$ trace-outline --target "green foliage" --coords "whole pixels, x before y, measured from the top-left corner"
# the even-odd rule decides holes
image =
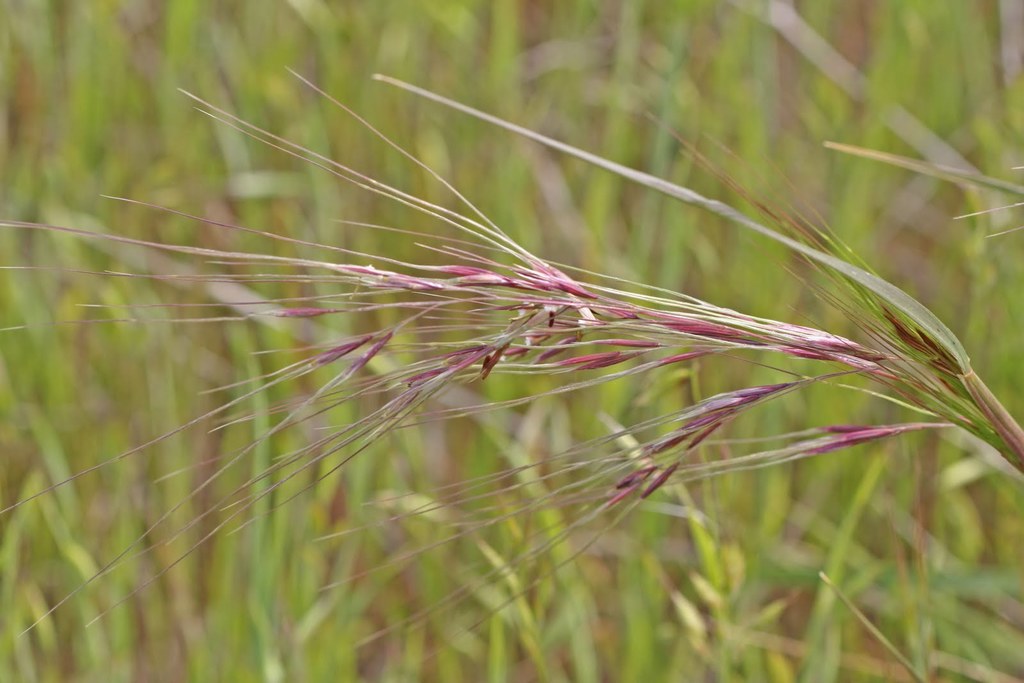
[[[665,487],[636,508],[611,508],[583,520],[572,505],[521,506],[572,482],[538,467],[548,455],[725,391],[791,379],[752,354],[581,393],[388,434],[332,475],[330,458],[278,490],[259,476],[288,455],[380,406],[377,397],[339,404],[304,425],[261,440],[281,403],[312,393],[333,376],[326,369],[253,395],[240,382],[309,357],[308,346],[383,329],[397,321],[392,311],[303,321],[264,317],[189,324],[187,317],[240,318],[232,302],[327,295],[330,281],[193,282],[192,276],[220,272],[207,258],[0,228],[0,265],[40,268],[0,270],[0,329],[0,365],[0,507],[12,504],[238,398],[232,409],[0,516],[0,680],[553,680],[913,680],[890,647],[922,672],[949,680],[1011,680],[1024,675],[1024,500],[1019,479],[1003,476],[989,450],[959,432],[928,430],[806,461]],[[817,276],[779,247],[725,228],[725,222],[372,82],[370,74],[384,72],[734,205],[750,196],[786,213],[824,223],[870,267],[936,313],[970,351],[971,363],[1013,415],[1024,415],[1019,361],[1024,279],[1018,233],[982,238],[1017,225],[1014,210],[951,218],[1012,202],[1023,82],[1012,70],[1015,46],[992,2],[977,5],[985,20],[945,3],[806,2],[806,25],[774,21],[759,3],[559,2],[32,3],[0,0],[0,169],[0,216],[226,251],[308,256],[302,245],[214,227],[98,195],[127,196],[301,240],[408,260],[427,258],[415,239],[338,222],[343,219],[449,235],[423,218],[205,118],[176,90],[183,87],[241,117],[419,197],[462,210],[441,187],[290,76],[300,71],[437,170],[518,242],[543,258],[691,294],[724,307],[857,337],[862,331],[806,288]],[[818,387],[762,407],[735,423],[707,459],[750,453],[742,439],[837,423],[883,423],[920,419],[903,406]],[[962,187],[827,151],[827,139],[950,166],[950,149],[1001,182]],[[459,388],[439,410],[474,396],[507,401],[551,389],[549,377],[507,374]],[[863,75],[844,80],[827,54],[795,50],[814,29]],[[746,191],[742,194],[695,162],[672,132],[695,144]],[[270,492],[243,518],[217,503],[235,490],[240,498]],[[202,482],[236,455],[239,463],[203,489]],[[174,278],[120,278],[108,273],[178,273]],[[482,482],[478,498],[450,487]],[[135,544],[165,514],[161,534]],[[914,135],[907,113],[935,137]],[[963,165],[943,179],[977,177]],[[462,537],[483,518],[501,521]]]

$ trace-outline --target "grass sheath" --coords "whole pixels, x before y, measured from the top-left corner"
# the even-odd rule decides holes
[[[961,379],[976,404],[987,419],[992,428],[1000,437],[1005,445],[1004,453],[1008,461],[1024,474],[1024,431],[975,372],[971,370],[966,375],[962,375]]]

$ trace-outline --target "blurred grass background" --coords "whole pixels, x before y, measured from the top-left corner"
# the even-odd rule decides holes
[[[238,115],[405,190],[452,205],[420,172],[287,74],[296,69],[436,168],[524,246],[547,258],[682,291],[737,310],[854,334],[851,324],[810,294],[788,254],[692,210],[370,80],[375,71],[395,76],[730,202],[740,199],[682,149],[675,136],[695,143],[758,198],[820,218],[879,272],[929,305],[965,342],[975,366],[1014,414],[1023,415],[1024,264],[1018,235],[983,239],[1018,222],[1013,209],[954,222],[951,217],[1012,201],[826,151],[821,142],[834,139],[1014,179],[1024,122],[1024,3],[838,0],[807,2],[446,0],[361,2],[2,1],[0,27],[0,216],[216,248],[270,252],[281,245],[99,197],[121,195],[295,237],[400,258],[424,258],[408,238],[340,224],[342,218],[430,231],[427,221],[207,119],[176,88],[184,88]],[[912,680],[817,575],[823,569],[915,666],[936,681],[1024,679],[1024,506],[1021,484],[994,471],[974,444],[953,434],[916,436],[766,471],[728,475],[688,493],[662,492],[586,548],[570,543],[533,564],[485,581],[452,610],[437,609],[455,588],[509,554],[522,530],[512,521],[494,526],[484,546],[468,539],[390,567],[387,560],[445,537],[457,510],[322,543],[313,539],[388,515],[387,505],[367,506],[384,492],[419,492],[536,458],[609,430],[592,417],[600,409],[619,421],[780,375],[749,364],[708,364],[695,376],[666,376],[663,386],[611,386],[572,401],[549,399],[516,411],[516,428],[456,423],[399,433],[305,495],[232,534],[218,534],[173,568],[174,560],[213,526],[207,520],[173,543],[144,545],[22,637],[22,631],[112,560],[168,509],[179,523],[316,433],[283,434],[255,450],[244,469],[190,500],[185,497],[230,454],[268,427],[269,417],[223,431],[189,430],[0,517],[0,681],[350,680],[551,681],[671,680],[806,681]],[[192,260],[51,233],[2,229],[0,265],[37,268],[0,271],[0,327],[28,326],[0,333],[0,502],[5,506],[185,422],[242,392],[200,393],[278,367],[257,351],[329,341],[309,325],[191,324],[162,321],[197,309],[121,309],[125,305],[216,301],[209,287],[82,273],[202,268]],[[905,419],[890,405],[821,387],[746,417],[732,435],[751,436],[822,424]],[[247,405],[256,414],[310,386],[283,386]],[[312,286],[286,281],[260,289],[268,297],[309,295]],[[87,623],[155,574],[160,577],[87,628]],[[554,530],[572,523],[556,509],[538,514]],[[519,380],[491,393],[515,395],[539,389]],[[366,405],[335,410],[332,420],[356,419]],[[141,322],[80,324],[73,321],[134,316]],[[330,591],[321,587],[376,567],[384,567]],[[369,324],[342,320],[330,331],[341,334]],[[362,648],[355,643],[396,623],[396,627]]]

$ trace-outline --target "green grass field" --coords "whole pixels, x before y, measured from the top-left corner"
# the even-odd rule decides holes
[[[537,466],[548,456],[719,392],[788,379],[773,359],[750,353],[523,404],[387,432],[349,463],[328,456],[280,489],[258,476],[286,456],[379,407],[378,395],[350,401],[265,439],[282,403],[311,393],[332,377],[328,368],[248,397],[243,382],[309,356],[309,347],[395,323],[389,309],[312,319],[238,318],[233,302],[330,295],[331,282],[269,275],[247,285],[200,278],[223,270],[213,259],[46,231],[0,227],[0,330],[1,508],[102,462],[108,464],[0,515],[0,681],[913,681],[1024,681],[1024,480],[1006,472],[990,449],[957,430],[931,430],[789,464],[664,487],[637,507],[612,507],[582,520],[556,497],[573,475]],[[452,208],[456,202],[423,172],[289,73],[294,68],[439,172],[518,242],[548,260],[686,293],[727,308],[857,337],[855,325],[814,291],[828,283],[783,249],[701,212],[371,79],[376,72],[394,76],[730,203],[744,203],[732,180],[760,201],[828,227],[872,268],[925,303],[962,338],[978,372],[1014,415],[1024,417],[1024,231],[985,238],[1021,224],[1020,208],[953,218],[1019,201],[1014,195],[957,185],[827,149],[826,140],[858,145],[1019,182],[1024,112],[1024,10],[1017,1],[797,2],[687,0],[428,2],[27,2],[0,0],[0,217],[203,248],[294,256],[309,253],[300,245],[216,227],[100,195],[129,198],[301,240],[393,258],[441,263],[444,257],[417,247],[455,235],[451,229],[259,142],[198,112],[179,88],[397,188]],[[728,458],[751,450],[747,440],[821,425],[909,421],[921,416],[869,395],[822,385],[759,408],[736,422],[701,457]],[[499,374],[458,387],[427,411],[552,391],[555,378]],[[238,405],[136,453],[120,456],[231,400]],[[263,497],[237,517],[220,500],[235,491]],[[404,361],[399,352],[367,367],[367,377]],[[417,236],[359,226],[356,222],[398,227]],[[451,486],[484,481],[480,496]],[[241,452],[238,462],[205,486],[203,482]]]

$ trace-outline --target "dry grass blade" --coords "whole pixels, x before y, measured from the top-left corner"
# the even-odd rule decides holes
[[[984,188],[992,189],[1018,196],[1024,196],[1024,186],[995,178],[978,173],[922,161],[894,154],[848,144],[826,141],[825,146],[836,151],[880,162],[944,180]]]

